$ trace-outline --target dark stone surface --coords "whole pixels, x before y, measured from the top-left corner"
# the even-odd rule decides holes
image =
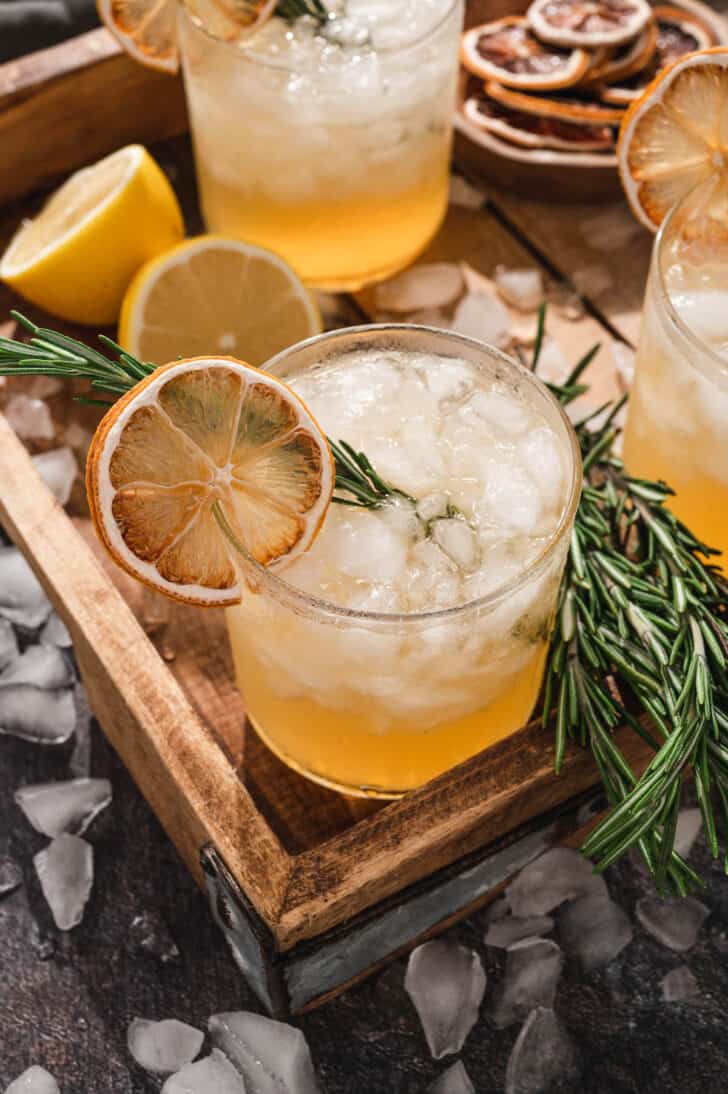
[[[161,1084],[136,1066],[126,1050],[126,1027],[133,1017],[177,1017],[203,1028],[211,1012],[256,1006],[254,998],[236,972],[199,894],[149,809],[98,730],[93,731],[93,774],[112,778],[114,804],[95,821],[87,836],[95,848],[96,882],[82,925],[65,936],[54,928],[33,872],[31,857],[46,841],[32,831],[12,801],[12,790],[24,783],[67,776],[68,749],[47,749],[0,737],[0,854],[8,850],[24,866],[25,886],[0,902],[0,1089],[32,1063],[42,1063],[56,1076],[63,1094],[149,1094]],[[695,949],[686,955],[670,953],[636,925],[634,942],[606,969],[586,977],[569,963],[557,994],[556,1009],[581,1051],[582,1078],[557,1090],[565,1094],[718,1094],[728,1088],[725,1010],[728,1003],[728,883],[701,843],[691,858],[711,879],[705,901],[712,908]],[[417,1018],[403,988],[404,962],[399,961],[370,981],[299,1021],[309,1040],[324,1094],[419,1094],[444,1066],[431,1061]],[[497,1032],[483,1016],[466,1043],[463,1058],[479,1094],[502,1092],[506,1063],[519,1027]],[[181,956],[166,963],[134,947],[129,937],[133,916],[146,909],[162,916],[179,948]],[[663,1004],[659,984],[666,971],[687,962],[700,984],[701,996],[688,1004]],[[473,920],[456,929],[462,941],[480,951],[489,976],[486,1004],[503,970],[504,951],[484,949],[482,921]],[[628,862],[609,875],[610,891],[633,917],[634,902],[647,890],[647,881]]]

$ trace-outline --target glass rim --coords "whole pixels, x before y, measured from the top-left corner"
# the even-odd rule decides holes
[[[447,608],[410,612],[378,612],[349,608],[304,591],[284,579],[285,567],[278,569],[265,567],[245,552],[227,536],[230,546],[243,556],[246,565],[254,571],[255,593],[263,589],[279,602],[286,603],[302,613],[316,615],[332,621],[408,625],[448,621],[470,611],[493,608],[542,572],[571,528],[580,499],[582,483],[582,464],[580,447],[573,425],[563,408],[546,386],[530,369],[497,348],[475,339],[441,328],[423,325],[384,323],[343,328],[310,337],[278,353],[262,366],[263,371],[276,375],[275,367],[313,345],[334,345],[365,333],[390,335],[402,332],[435,335],[453,345],[461,345],[485,354],[504,366],[537,391],[539,395],[553,406],[563,425],[571,457],[571,477],[565,489],[566,500],[558,523],[537,555],[518,572],[486,595]],[[277,376],[285,382],[286,377]]]
[[[190,0],[178,0],[178,8],[185,12],[191,24],[211,42],[234,53],[239,58],[261,66],[284,72],[296,73],[301,70],[284,61],[278,61],[251,50],[241,50],[235,41],[227,41],[214,35],[204,24],[202,20],[190,10]],[[462,0],[449,0],[446,9],[433,25],[417,37],[400,45],[377,49],[375,53],[387,56],[396,56],[425,42],[440,30],[450,17],[454,9],[461,5]]]

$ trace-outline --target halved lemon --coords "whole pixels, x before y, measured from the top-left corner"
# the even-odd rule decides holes
[[[327,439],[300,398],[282,382],[234,358],[200,357],[176,362],[158,369],[119,400],[104,417],[92,441],[87,460],[87,491],[91,514],[100,539],[117,564],[145,584],[179,601],[211,606],[235,603],[241,598],[231,549],[212,509],[217,501],[239,541],[258,562],[267,566],[290,561],[310,547],[325,517],[335,482],[334,463]]]
[[[35,219],[24,222],[11,241],[0,262],[0,278],[27,299],[54,315],[87,325],[106,325],[116,322],[125,291],[138,269],[149,259],[174,246],[184,235],[183,220],[176,197],[163,171],[141,145],[130,145],[71,176],[49,199]]]
[[[278,255],[248,243],[216,236],[202,236],[187,241],[144,266],[135,277],[123,301],[118,336],[123,346],[141,360],[168,361],[182,355],[242,353],[251,364],[258,367],[279,351],[322,330],[321,318],[313,299],[292,269]]]
[[[660,74],[628,109],[621,126],[617,152],[621,179],[629,203],[636,217],[654,233],[672,207],[690,191],[714,178],[721,182],[728,174],[728,46],[710,48],[684,56]]]

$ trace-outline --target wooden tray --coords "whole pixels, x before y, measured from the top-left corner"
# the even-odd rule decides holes
[[[243,703],[234,686],[229,651],[221,613],[164,605],[102,558],[80,508],[73,521],[61,510],[38,477],[23,445],[0,417],[0,520],[25,553],[71,631],[82,676],[98,719],[195,877],[204,886],[235,958],[269,1010],[280,1015],[315,1005],[419,940],[492,898],[509,876],[553,842],[572,836],[602,806],[595,771],[586,752],[570,750],[561,778],[553,774],[552,734],[533,725],[397,802],[384,805],[349,800],[299,778],[269,753],[246,723]],[[103,30],[0,69],[0,132],[5,150],[0,192],[0,247],[37,201],[32,192],[68,170],[130,140],[151,140],[185,128],[179,81],[147,73],[121,55]],[[530,245],[515,220],[564,237],[575,218],[569,213],[558,226],[538,209],[509,205],[505,194],[476,211],[454,208],[424,259],[467,261],[487,278],[498,264],[530,266],[544,241]],[[175,182],[191,229],[198,227],[189,143],[186,137],[153,148]],[[551,330],[570,354],[582,354],[607,328],[589,314],[573,323],[554,313]],[[615,392],[607,350],[596,359],[597,399]],[[95,412],[58,395],[52,400],[57,419],[77,413],[89,424]],[[638,738],[621,732],[621,746],[639,769],[644,759]],[[0,288],[0,332],[17,299]],[[356,301],[341,301],[357,318],[373,301],[366,292]],[[128,102],[147,103],[150,88],[156,88],[155,106],[130,112]],[[568,267],[578,250],[573,240],[561,256]],[[637,277],[642,259],[631,243],[631,265]],[[544,257],[544,269],[553,275],[557,264]],[[108,86],[126,89],[120,98],[108,93]],[[87,107],[92,100],[97,108],[91,122]],[[24,306],[40,322],[47,317]]]

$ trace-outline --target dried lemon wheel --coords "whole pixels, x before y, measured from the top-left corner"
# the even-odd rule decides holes
[[[588,48],[625,43],[637,36],[652,17],[652,9],[646,0],[534,0],[528,10],[528,19],[535,34],[542,40],[556,45]]]
[[[575,84],[586,74],[590,62],[589,53],[580,49],[563,50],[543,43],[533,34],[525,17],[510,16],[472,29],[463,34],[461,50],[461,62],[471,73],[483,79],[495,79],[508,86],[534,90],[553,90]]]
[[[576,122],[565,122],[555,118],[547,118],[512,110],[482,94],[470,98],[463,104],[463,114],[473,123],[508,142],[525,148],[583,152],[608,152],[613,150],[614,144],[613,129],[608,125],[594,125]]]
[[[486,95],[509,109],[541,117],[557,119],[566,122],[606,125],[618,125],[623,116],[623,110],[613,106],[607,106],[591,97],[580,94],[580,89],[569,89],[557,95],[549,96],[540,96],[524,93],[501,85],[494,81],[488,81],[485,86]]]
[[[638,100],[630,106],[623,121],[618,142],[618,160],[621,179],[629,203],[637,218],[654,232],[671,208],[690,191],[714,177],[719,181],[728,177],[728,47],[716,47],[685,56],[658,76]]]
[[[104,417],[94,437],[87,461],[87,491],[92,518],[100,539],[116,562],[141,582],[177,600],[200,605],[236,604],[240,597],[236,570],[213,508],[218,501],[231,528],[250,555],[265,566],[291,561],[310,546],[322,525],[333,491],[335,468],[328,441],[302,401],[281,381],[233,358],[204,357],[182,360],[156,370],[117,402]]]

